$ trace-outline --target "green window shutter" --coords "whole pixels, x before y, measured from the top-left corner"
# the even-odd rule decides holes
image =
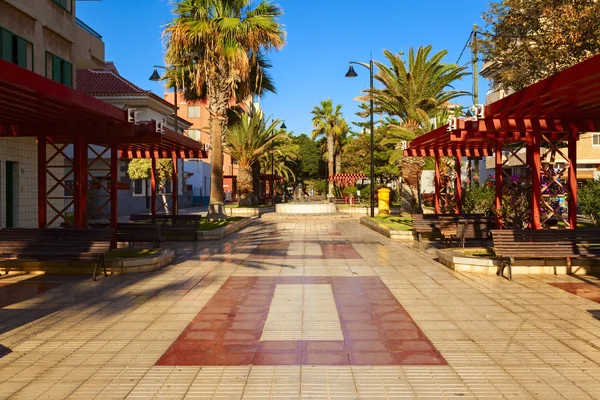
[[[59,4],[64,8],[67,9],[67,0],[59,0]]]
[[[28,42],[23,39],[19,37],[17,40],[17,65],[22,66],[20,67],[26,68],[28,67],[27,63],[28,59],[27,48]]]
[[[5,30],[1,30],[1,47],[2,51],[1,58],[9,62],[13,62],[13,35]]]
[[[52,55],[52,80],[59,82],[62,82],[62,67],[61,58],[58,57],[54,55]]]
[[[73,69],[72,64],[68,62],[63,60],[62,62],[63,64],[63,79],[62,83],[69,87],[73,87]]]

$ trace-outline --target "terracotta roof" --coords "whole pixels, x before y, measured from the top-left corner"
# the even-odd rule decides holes
[[[81,91],[89,95],[96,96],[147,96],[151,94],[151,91],[142,89],[119,75],[112,70],[105,71],[103,70],[79,69],[76,75],[76,83],[77,90]]]

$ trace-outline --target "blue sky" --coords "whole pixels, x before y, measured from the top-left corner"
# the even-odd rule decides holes
[[[487,1],[479,0],[448,1],[442,0],[319,0],[274,0],[285,10],[281,20],[287,31],[287,45],[282,51],[271,55],[273,65],[272,74],[279,93],[265,95],[260,104],[266,114],[284,120],[290,131],[311,134],[311,109],[322,100],[330,98],[337,104],[341,102],[346,118],[351,121],[360,119],[353,114],[358,110],[358,103],[352,99],[369,86],[368,69],[356,67],[359,78],[349,79],[344,77],[350,60],[368,62],[371,50],[375,60],[383,61],[382,49],[388,49],[394,52],[406,51],[411,47],[432,44],[435,52],[446,48],[449,52],[446,62],[456,62],[474,24],[484,25],[481,15],[486,8]],[[102,0],[102,1],[77,1],[77,16],[101,34],[106,45],[106,59],[114,62],[122,75],[136,84],[162,96],[164,89],[161,84],[148,81],[154,64],[163,65],[162,29],[171,18],[171,0]],[[457,84],[457,88],[471,91],[471,77]],[[484,102],[487,83],[482,81],[480,89],[480,103]],[[457,102],[470,106],[471,97],[464,97]],[[470,57],[467,51],[461,60],[461,64],[468,62]]]

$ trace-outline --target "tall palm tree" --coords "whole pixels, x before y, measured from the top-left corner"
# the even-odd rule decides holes
[[[250,97],[261,78],[260,62],[264,52],[282,48],[285,42],[285,32],[277,19],[282,13],[280,7],[264,0],[254,7],[252,0],[176,0],[174,12],[175,18],[167,25],[165,32],[167,47],[166,61],[180,69],[185,80],[184,97],[188,98],[208,100],[209,122],[212,152],[211,191],[208,217],[212,219],[226,219],[224,208],[223,175],[223,137],[228,123],[227,110],[232,102],[244,101]]]
[[[311,112],[313,116],[312,120],[313,126],[312,136],[313,140],[321,137],[325,137],[327,141],[328,173],[328,177],[334,174],[334,159],[335,155],[334,144],[334,137],[340,135],[347,125],[343,119],[343,115],[341,111],[342,106],[341,104],[334,106],[331,99],[321,101],[320,106],[315,106]],[[328,197],[333,196],[333,182],[330,180],[328,187]]]
[[[407,61],[402,60],[402,53],[393,53],[384,49],[384,53],[389,65],[375,61],[378,70],[374,77],[382,85],[360,99],[366,102],[372,94],[374,105],[374,112],[398,118],[398,123],[388,124],[388,141],[394,140],[398,143],[402,140],[410,140],[435,128],[439,123],[440,116],[447,112],[447,103],[458,97],[469,95],[467,91],[455,90],[451,84],[469,74],[465,68],[454,64],[447,64],[442,61],[448,52],[444,50],[431,55],[432,45],[419,47],[417,51],[410,47]],[[412,209],[420,208],[419,189],[420,178],[424,162],[423,158],[403,157],[399,161],[404,182],[407,182],[410,193],[410,204]]]
[[[340,128],[334,137],[335,170],[336,175],[342,173],[341,169],[343,149],[347,142],[349,134],[351,133],[351,129],[349,125],[343,118],[340,122]]]
[[[282,122],[276,119],[270,121],[264,117],[261,112],[253,112],[252,115],[244,114],[240,116],[239,123],[235,124],[229,128],[225,138],[227,148],[230,153],[239,163],[238,184],[238,188],[240,196],[240,205],[244,205],[257,204],[257,197],[258,193],[254,193],[254,189],[253,166],[259,163],[264,154],[268,152],[275,142],[283,138],[287,138],[284,132],[280,131],[277,127]]]

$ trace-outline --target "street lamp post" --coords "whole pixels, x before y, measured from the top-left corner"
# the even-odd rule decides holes
[[[272,171],[271,178],[271,188],[272,204],[275,205],[275,200],[274,189],[275,185],[274,180],[274,150],[272,146],[271,149],[271,168],[272,166],[271,173]],[[285,130],[288,128],[287,127],[284,121],[279,129]]]
[[[353,65],[360,65],[370,70],[370,215],[372,219],[374,216],[374,126],[373,103],[374,66],[372,55],[369,63],[350,61],[350,66],[348,71],[345,76],[349,78],[353,78],[358,76],[353,67]]]
[[[175,79],[174,84],[174,130],[177,134],[178,132],[178,91],[177,82]],[[154,65],[154,70],[149,80],[156,82],[160,81],[162,79],[157,70],[157,68],[161,68],[168,71],[170,68],[162,66]]]

